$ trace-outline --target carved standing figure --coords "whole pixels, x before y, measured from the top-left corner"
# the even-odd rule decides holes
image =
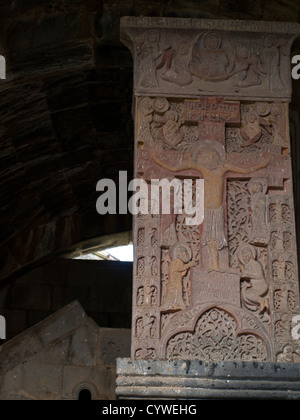
[[[277,279],[278,281],[282,281],[286,280],[286,275],[285,270],[286,272],[286,266],[285,255],[286,254],[282,253],[278,255],[277,270]]]
[[[275,34],[265,34],[263,41],[264,50],[263,48],[263,55],[267,64],[269,67],[269,76],[270,90],[273,92],[282,92],[285,88],[282,81],[280,71],[280,46],[278,42],[277,38]]]
[[[210,253],[210,265],[207,271],[214,271],[225,272],[219,266],[219,251],[228,245],[225,234],[224,221],[225,217],[223,203],[224,181],[226,172],[231,172],[243,174],[247,174],[259,169],[265,167],[269,164],[269,160],[264,159],[258,164],[249,168],[244,168],[231,163],[226,157],[224,146],[213,140],[203,140],[197,147],[190,158],[182,162],[177,166],[172,166],[163,162],[157,157],[151,158],[160,166],[170,171],[177,172],[192,169],[202,173],[204,180],[204,217],[203,244],[208,246]]]
[[[250,242],[254,243],[265,244],[269,243],[270,236],[270,232],[268,227],[267,218],[267,182],[263,179],[252,179],[248,185],[248,189],[251,195],[251,203],[250,201],[251,209],[251,229]]]
[[[182,281],[188,270],[197,264],[194,262],[189,262],[191,258],[191,251],[185,244],[177,243],[171,247],[171,256],[172,260],[169,267],[169,278],[165,293],[164,293],[162,301],[162,306],[163,310],[181,310],[186,307],[185,303],[183,299],[183,285]]]
[[[159,31],[153,29],[149,29],[145,34],[145,39],[140,50],[137,52],[140,56],[141,61],[140,65],[140,69],[142,77],[141,83],[142,87],[149,88],[156,88],[158,85],[156,70],[156,61],[163,53],[160,49],[159,44],[159,40],[160,36]]]
[[[141,100],[140,105],[140,113],[138,123],[138,137],[139,145],[143,148],[144,144],[153,140],[151,133],[151,123],[153,119],[153,108],[151,99],[147,97],[146,97]]]

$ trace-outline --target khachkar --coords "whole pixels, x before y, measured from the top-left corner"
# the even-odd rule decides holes
[[[293,319],[299,312],[299,298],[288,115],[291,87],[290,48],[300,31],[298,24],[286,23],[127,17],[121,20],[122,40],[130,49],[134,58],[135,140],[135,174],[149,183],[153,179],[193,179],[204,179],[204,223],[194,226],[186,225],[186,214],[175,214],[173,197],[170,214],[137,214],[134,221],[134,235],[135,255],[133,285],[132,359],[157,360],[197,360],[205,362],[300,362],[300,344],[292,337]]]

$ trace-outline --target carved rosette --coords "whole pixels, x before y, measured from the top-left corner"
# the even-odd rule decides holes
[[[144,359],[197,359],[207,361],[298,361],[299,345],[291,336],[292,318],[299,313],[299,297],[289,133],[288,126],[288,104],[291,94],[289,53],[292,41],[300,32],[298,24],[278,24],[259,22],[237,22],[156,18],[124,18],[121,23],[122,39],[131,49],[134,59],[135,127],[135,175],[148,183],[149,199],[140,202],[140,211],[134,218],[134,236],[135,254],[133,283],[132,357]],[[177,181],[189,180],[191,205],[195,207],[197,194],[196,187],[198,179],[204,179],[204,224],[190,225],[186,223],[188,215],[181,197],[183,191]],[[151,183],[153,179],[170,182],[170,212],[164,214],[161,200],[151,201]]]

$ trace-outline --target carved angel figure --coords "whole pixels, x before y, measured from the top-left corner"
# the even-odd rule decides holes
[[[158,70],[165,67],[165,71],[163,73],[161,77],[163,80],[183,86],[189,85],[193,81],[192,76],[189,70],[190,54],[189,44],[183,42],[178,45],[177,51],[173,49],[167,51],[163,54],[162,59],[158,64],[156,68]]]
[[[246,115],[246,123],[244,127],[242,127],[240,132],[244,142],[241,146],[243,147],[247,147],[259,141],[263,134],[262,129],[263,125],[267,129],[270,134],[271,132],[271,128],[270,130],[271,125],[268,121],[261,117],[258,117],[254,112],[250,112],[250,113]]]

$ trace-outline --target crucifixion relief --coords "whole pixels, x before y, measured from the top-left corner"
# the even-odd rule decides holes
[[[152,180],[190,180],[192,204],[196,204],[197,180],[204,179],[204,219],[202,224],[191,225],[186,222],[188,215],[185,211],[176,212],[176,198],[181,197],[181,191],[175,188],[170,193],[170,213],[162,212],[162,203],[158,203],[160,212],[153,214],[142,213],[134,217],[134,233],[135,256],[133,286],[132,357],[144,359],[195,359],[207,361],[235,360],[250,361],[292,361],[300,349],[289,332],[293,316],[299,312],[299,297],[288,117],[288,105],[291,93],[289,66],[289,50],[298,29],[291,24],[266,26],[256,22],[240,24],[226,21],[155,18],[124,18],[121,25],[123,41],[131,48],[134,60],[135,138],[135,174],[150,185]]]
[[[182,171],[192,169],[201,173],[205,181],[204,198],[204,216],[203,245],[207,245],[210,251],[210,264],[207,271],[213,271],[224,272],[226,270],[219,267],[218,251],[227,246],[227,242],[224,225],[224,220],[225,216],[223,203],[224,191],[224,181],[225,175],[229,172],[240,174],[249,174],[268,165],[269,159],[263,159],[260,163],[248,168],[235,165],[228,160],[223,152],[223,148],[219,143],[214,140],[205,140],[200,142],[193,154],[186,160],[175,166],[171,166],[161,161],[159,158],[153,157],[154,162],[169,171],[180,173]]]

